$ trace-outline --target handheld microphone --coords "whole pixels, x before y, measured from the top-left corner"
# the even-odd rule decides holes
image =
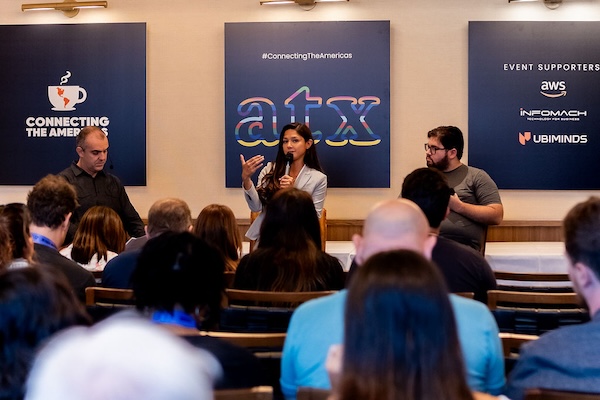
[[[286,164],[285,171],[285,175],[289,175],[291,164],[293,161],[293,154],[289,153],[285,155]]]

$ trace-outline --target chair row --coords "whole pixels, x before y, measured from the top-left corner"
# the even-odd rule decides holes
[[[580,304],[579,298],[573,291],[568,274],[556,273],[521,273],[501,271],[495,271],[495,276],[498,281],[498,289],[488,291],[488,305],[496,320],[501,332],[506,332],[539,335],[562,326],[581,323],[589,321],[589,314]]]

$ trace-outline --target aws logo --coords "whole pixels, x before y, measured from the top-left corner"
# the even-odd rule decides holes
[[[565,81],[542,81],[541,88],[540,92],[543,96],[551,98],[556,98],[566,96],[567,93],[566,89],[566,85]]]

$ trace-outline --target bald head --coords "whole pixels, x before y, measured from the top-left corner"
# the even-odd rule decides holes
[[[423,255],[429,259],[431,255],[431,251],[436,241],[436,236],[429,236],[429,225],[427,219],[419,207],[411,201],[406,199],[393,199],[376,204],[370,212],[365,221],[363,228],[363,235],[354,235],[353,239],[356,249],[356,262],[361,265],[371,255],[384,251],[406,249],[413,250]]]

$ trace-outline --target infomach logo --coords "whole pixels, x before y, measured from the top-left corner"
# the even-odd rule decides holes
[[[522,132],[524,133],[519,132],[518,137],[519,143],[524,146],[529,142],[533,144],[588,144],[588,134],[539,134],[535,135],[528,131]]]
[[[526,118],[529,121],[573,121],[577,122],[583,117],[588,117],[588,110],[566,110],[532,109],[528,109],[520,108],[519,113],[520,117]]]
[[[556,98],[566,96],[567,93],[566,89],[566,85],[565,81],[542,81],[541,88],[540,92],[543,96],[551,98]]]
[[[576,117],[587,116],[587,111],[575,110],[556,110],[536,109],[526,110],[522,108],[520,110],[520,116],[525,117],[533,116],[552,117]]]

